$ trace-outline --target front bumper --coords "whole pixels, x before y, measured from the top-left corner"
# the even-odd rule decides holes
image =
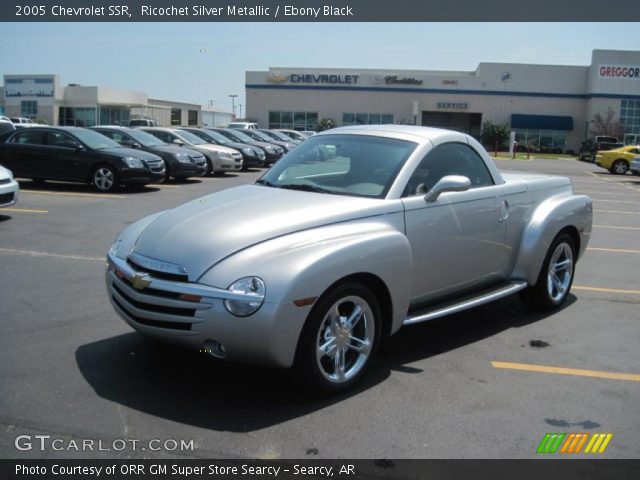
[[[15,204],[17,202],[19,191],[19,185],[15,179],[9,178],[10,179],[0,180],[0,207],[8,207]]]
[[[175,161],[170,170],[170,175],[174,177],[186,178],[189,177],[197,177],[204,176],[207,170],[206,160],[199,164],[193,163],[186,163]]]
[[[123,184],[136,184],[159,183],[164,182],[166,169],[164,162],[160,164],[143,168],[128,168],[120,170],[120,179]]]
[[[137,331],[148,336],[202,351],[206,351],[211,340],[222,344],[226,352],[225,359],[284,367],[290,367],[293,363],[298,339],[309,308],[298,308],[291,303],[273,303],[265,302],[257,312],[247,317],[237,317],[228,312],[224,306],[224,299],[239,298],[237,293],[205,285],[183,281],[164,280],[147,275],[149,285],[141,289],[134,288],[132,281],[135,275],[143,272],[129,262],[108,253],[106,275],[106,284],[111,303],[118,314]],[[183,300],[179,295],[196,295],[202,297],[200,301]]]

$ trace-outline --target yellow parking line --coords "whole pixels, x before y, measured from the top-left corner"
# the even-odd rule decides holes
[[[2,212],[6,212],[29,213],[33,213],[46,214],[50,212],[47,210],[24,209],[18,208],[3,208],[1,209],[0,210],[0,214],[2,214]]]
[[[640,227],[634,227],[620,226],[600,225],[593,225],[594,228],[607,228],[614,229],[633,230],[640,230]]]
[[[10,248],[0,247],[0,253],[29,256],[42,257],[52,257],[79,260],[105,261],[105,257],[96,257],[81,255],[65,254],[61,254],[37,251],[25,250]]]
[[[147,184],[146,186],[150,187],[161,188],[173,188],[177,189],[181,188],[180,186],[176,185],[156,184]]]
[[[617,289],[594,287],[574,285],[571,288],[574,290],[589,291],[607,293],[613,293],[633,295],[640,295],[640,290],[631,290]]]
[[[593,211],[595,212],[604,213],[612,213],[631,214],[640,215],[640,212],[622,211],[618,211],[602,210],[598,210],[594,209]]]
[[[60,192],[49,191],[33,190],[29,190],[21,189],[20,192],[23,193],[46,195],[62,196],[79,197],[109,198],[114,199],[126,199],[127,197],[123,195],[102,194],[96,193],[97,194],[87,193],[82,193]]]
[[[588,247],[587,250],[590,251],[613,252],[611,253],[640,253],[640,250],[628,249],[614,249],[610,248],[592,247]]]
[[[621,373],[601,371],[548,366],[529,364],[494,361],[490,362],[494,368],[526,371],[542,373],[548,373],[566,375],[580,376],[630,381],[640,382],[640,374]]]

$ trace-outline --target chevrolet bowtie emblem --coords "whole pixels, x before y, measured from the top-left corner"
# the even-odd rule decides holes
[[[135,273],[130,279],[131,282],[134,288],[141,290],[147,287],[151,284],[151,280],[146,273]]]

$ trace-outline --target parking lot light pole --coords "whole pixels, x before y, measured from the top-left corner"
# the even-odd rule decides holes
[[[235,98],[239,95],[235,94],[230,94],[229,97],[231,98],[232,102],[232,114],[235,119]]]

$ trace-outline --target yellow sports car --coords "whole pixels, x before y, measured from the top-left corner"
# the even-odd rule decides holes
[[[640,157],[640,146],[636,145],[629,145],[627,146],[607,151],[603,151],[598,153],[595,158],[595,163],[599,166],[609,170],[611,173],[623,175],[628,171],[631,163],[635,158]]]

